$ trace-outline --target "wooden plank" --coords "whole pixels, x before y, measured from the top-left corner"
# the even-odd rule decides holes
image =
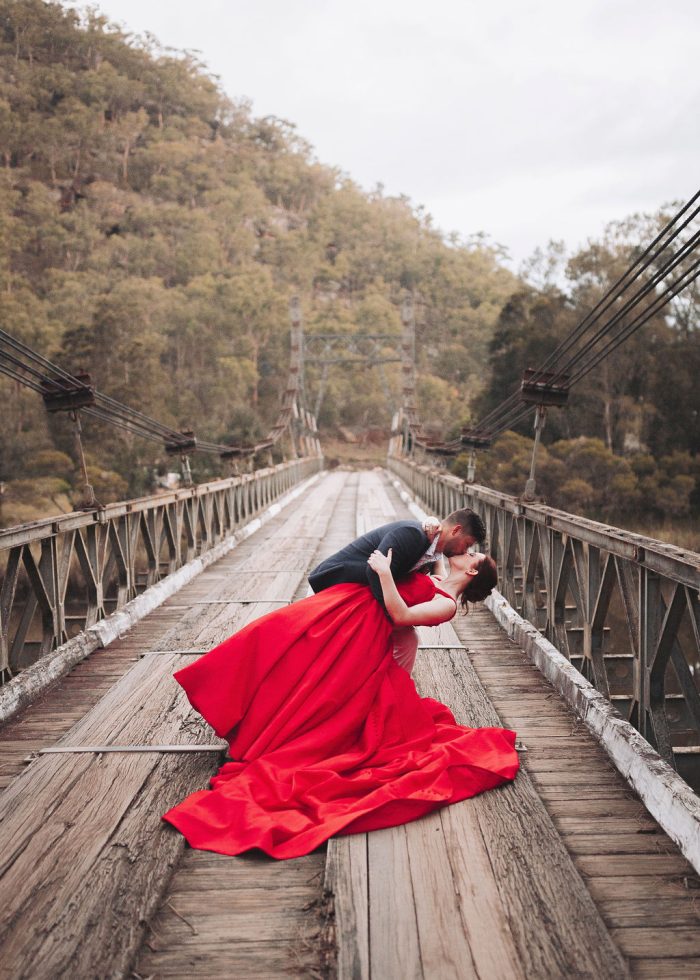
[[[540,769],[535,762],[527,767],[536,785],[543,788],[550,787],[578,786],[587,787],[591,785],[591,774],[590,770],[565,767],[559,770],[548,768]],[[614,795],[616,791],[625,792],[624,786],[620,785],[619,775],[612,773],[602,770],[595,773],[596,786],[605,786]],[[626,790],[629,794],[629,786]],[[571,765],[576,765],[572,761]]]
[[[632,976],[641,980],[682,980],[689,978],[696,980],[700,975],[700,957],[687,957],[682,959],[666,958],[630,959],[630,964]]]
[[[367,834],[357,834],[329,840],[325,874],[325,889],[333,895],[334,906],[338,980],[358,980],[370,977],[369,957],[369,883]]]
[[[203,940],[200,936],[198,942],[190,947],[161,947],[159,937],[152,933],[139,963],[139,977],[204,977],[225,980],[259,977],[269,979],[290,976],[314,976],[315,957],[312,951],[288,939],[274,942],[267,940],[248,942],[233,941],[225,935],[216,940]]]
[[[492,866],[476,813],[469,801],[444,808],[440,814],[453,879],[460,906],[463,929],[468,940],[477,977],[505,980],[524,978],[515,943],[509,925],[502,898],[494,878]]]
[[[633,876],[619,875],[607,877],[593,877],[588,880],[587,885],[593,897],[597,902],[646,899],[652,896],[656,898],[671,898],[692,900],[695,890],[689,891],[684,884],[685,878],[681,876],[671,877],[662,877],[654,875],[646,876]]]
[[[221,889],[237,892],[240,888],[258,888],[271,891],[282,887],[299,888],[303,886],[311,888],[320,886],[319,861],[316,853],[288,861],[276,861],[261,852],[247,852],[234,858],[210,852],[187,849],[180,868],[170,884],[169,891],[170,896],[186,892],[197,892]]]
[[[470,940],[474,939],[482,946],[486,937],[467,933],[461,907],[461,900],[451,873],[451,858],[439,814],[432,814],[422,819],[406,825],[405,832],[420,950],[420,959],[423,977],[439,977],[445,980],[470,980],[479,976],[472,952]]]
[[[559,786],[540,786],[538,790],[541,798],[545,803],[549,812],[554,816],[549,804],[558,801],[563,804],[561,812],[567,815],[574,815],[574,801],[585,803],[596,801],[602,802],[620,800],[637,803],[630,791],[607,785],[599,787],[594,782],[587,790],[579,785]],[[650,822],[657,828],[656,822],[646,810],[638,809],[634,814],[641,820]],[[568,809],[563,805],[569,803]],[[591,809],[587,806],[582,809]],[[583,818],[587,815],[582,813]]]
[[[257,903],[252,903],[245,892],[242,898],[242,903],[239,907],[231,895],[222,895],[218,892],[211,894],[219,896],[214,908],[205,908],[193,894],[187,903],[182,895],[168,900],[174,914],[154,920],[154,929],[158,936],[160,948],[192,948],[202,944],[219,942],[229,934],[232,913],[235,913],[236,930],[235,941],[249,943],[261,941],[272,943],[290,938],[308,919],[303,909],[304,899],[292,890],[274,892],[266,897],[262,890],[251,890],[257,897]]]
[[[663,832],[649,833],[639,833],[638,829],[634,831],[625,833],[596,833],[594,826],[589,834],[570,834],[565,837],[565,842],[568,850],[575,855],[612,855],[635,854],[677,854],[676,848]]]
[[[674,928],[668,924],[661,928],[614,928],[611,932],[625,956],[653,957],[662,949],[666,958],[700,957],[700,929]]]
[[[389,980],[421,980],[424,976],[418,939],[418,926],[405,827],[400,826],[374,832],[368,835],[369,901],[370,969],[369,976]]]
[[[695,928],[700,927],[700,913],[695,904],[684,896],[677,898],[661,898],[652,896],[645,898],[599,902],[598,906],[608,926],[620,927],[641,926],[655,926],[663,929],[671,924],[675,926],[689,925]]]
[[[638,817],[641,821],[652,820],[643,806],[636,799],[608,799],[590,799],[586,794],[581,797],[575,796],[576,801],[575,812],[578,818],[595,821],[599,818],[615,816],[631,818]],[[555,818],[569,816],[573,811],[568,801],[552,799],[548,796],[547,810]]]
[[[679,854],[625,854],[617,856],[609,854],[603,855],[576,855],[575,863],[580,872],[588,878],[617,876],[623,874],[627,876],[664,875],[680,875],[686,873],[689,867],[685,858]]]
[[[602,833],[630,832],[628,831],[655,833],[659,830],[658,826],[652,818],[631,820],[626,820],[617,816],[596,818],[595,823],[575,815],[570,817],[553,817],[553,822],[558,831],[566,838],[573,834],[586,834],[594,831]]]

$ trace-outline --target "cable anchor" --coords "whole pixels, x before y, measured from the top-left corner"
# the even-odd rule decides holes
[[[471,428],[463,428],[460,438],[462,446],[468,449],[467,474],[466,482],[471,484],[475,481],[475,476],[477,457],[477,450],[490,448],[492,443],[492,439]]]
[[[536,498],[536,483],[535,478],[537,454],[542,432],[546,421],[547,409],[552,406],[559,407],[564,406],[568,400],[570,376],[553,372],[544,372],[531,369],[525,369],[521,384],[521,398],[524,403],[536,405],[534,428],[535,434],[529,475],[522,497],[524,502],[533,502]]]
[[[82,440],[82,427],[79,409],[95,405],[95,389],[91,382],[90,375],[84,372],[78,372],[71,379],[55,378],[44,378],[41,382],[42,396],[47,412],[52,413],[67,411],[73,423],[75,445],[83,483],[81,501],[76,505],[75,510],[103,510],[104,506],[97,501],[93,487],[90,483]]]
[[[190,453],[196,451],[197,443],[193,430],[187,429],[180,432],[181,437],[170,442],[166,442],[164,447],[167,454],[171,456],[179,455],[180,461],[183,484],[188,487],[193,486],[193,480],[189,458]]]

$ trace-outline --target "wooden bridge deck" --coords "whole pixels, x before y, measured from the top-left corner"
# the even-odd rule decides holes
[[[143,652],[207,648],[272,606],[268,601],[305,595],[305,574],[314,563],[366,526],[408,514],[386,473],[334,473],[321,478],[307,493],[106,650],[98,651],[0,732],[3,791],[0,799],[0,977],[174,976],[241,977],[318,976],[334,973],[333,929],[324,924],[324,881],[334,891],[339,973],[345,977],[537,977],[700,976],[699,878],[647,813],[592,738],[485,610],[455,621],[456,636],[441,627],[442,641],[467,646],[470,655],[448,650],[421,653],[415,676],[421,690],[449,703],[461,721],[474,724],[502,723],[515,728],[527,748],[517,782],[404,827],[336,840],[306,858],[279,863],[257,855],[228,858],[183,848],[181,838],[157,817],[190,790],[203,787],[220,760],[217,754],[43,755],[26,765],[27,754],[52,745],[216,743],[185,704],[170,675],[187,655]]]

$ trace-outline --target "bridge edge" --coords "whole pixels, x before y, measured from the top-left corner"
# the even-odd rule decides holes
[[[94,651],[107,646],[190,582],[210,565],[221,558],[252,534],[294,500],[323,474],[315,473],[280,497],[252,520],[204,553],[187,563],[128,602],[121,608],[36,661],[0,688],[0,726],[8,721]]]
[[[494,591],[485,604],[504,630],[573,709],[604,749],[617,770],[638,794],[648,811],[677,845],[695,869],[700,873],[700,799],[686,782],[583,676],[530,622],[522,618],[498,591]],[[416,518],[422,520],[428,516],[404,485],[391,474],[395,487]]]

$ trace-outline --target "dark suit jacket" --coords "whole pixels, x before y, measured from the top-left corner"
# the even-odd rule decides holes
[[[405,520],[389,523],[370,531],[320,563],[311,573],[308,580],[315,593],[339,583],[357,583],[369,585],[375,597],[384,605],[378,575],[367,565],[367,560],[375,549],[386,555],[392,548],[392,574],[395,580],[405,576],[428,549],[430,541],[418,522]]]

